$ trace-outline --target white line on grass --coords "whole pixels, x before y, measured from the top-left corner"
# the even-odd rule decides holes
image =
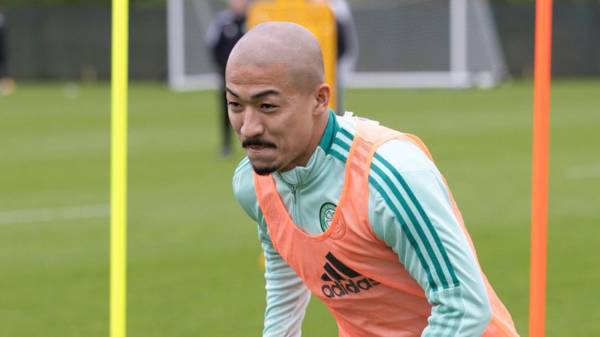
[[[565,176],[570,179],[584,179],[595,178],[600,177],[600,164],[594,164],[592,165],[586,165],[574,166],[567,169],[565,173]]]
[[[93,204],[91,205],[74,206],[54,208],[44,208],[26,209],[6,211],[0,211],[0,225],[39,222],[44,222],[60,220],[70,220],[109,217],[110,209],[107,204]]]

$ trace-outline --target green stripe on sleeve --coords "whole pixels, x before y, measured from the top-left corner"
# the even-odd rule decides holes
[[[389,170],[402,186],[411,201],[414,205],[423,220],[433,239],[437,248],[442,256],[445,265],[452,279],[452,283],[445,282],[444,287],[458,286],[459,282],[451,262],[438,234],[426,213],[407,183],[398,171],[387,161],[379,154],[375,153],[374,158],[383,164]],[[403,206],[408,209],[405,202],[403,202]],[[378,167],[372,164],[372,168]]]
[[[337,151],[331,148],[329,153],[334,157],[344,163],[346,162],[347,158]]]
[[[346,143],[342,140],[340,138],[336,138],[333,140],[333,144],[335,144],[339,146],[345,150],[349,152],[350,150],[350,145]]]
[[[446,279],[441,265],[428,238],[405,200],[400,193],[398,189],[386,174],[376,165],[372,164],[371,167],[374,173],[378,175],[386,184],[395,198],[401,205],[413,225],[413,227],[424,246],[437,274],[442,287],[447,289],[448,283]]]
[[[343,128],[340,128],[340,132],[345,136],[351,141],[353,141],[354,137],[351,133]]]
[[[393,203],[390,198],[381,186],[373,177],[369,176],[369,181],[372,186],[376,189],[395,215],[400,223],[403,230],[408,240],[412,245],[417,256],[421,264],[426,271],[429,283],[432,289],[437,289],[437,284],[434,282],[431,271],[414,237],[411,233],[406,223],[398,210]]]

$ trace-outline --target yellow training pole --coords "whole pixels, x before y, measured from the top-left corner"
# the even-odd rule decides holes
[[[112,31],[111,112],[111,199],[110,270],[110,337],[126,337],[126,234],[127,202],[127,95],[128,87],[127,83],[128,53],[128,0],[112,0]]]
[[[550,120],[551,51],[552,23],[552,0],[537,0],[536,7],[536,15],[534,77],[534,100],[532,168],[531,247],[530,309],[529,324],[529,337],[545,337],[545,331],[547,254],[547,229],[548,195],[549,138]]]

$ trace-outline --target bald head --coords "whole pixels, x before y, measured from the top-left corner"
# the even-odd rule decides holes
[[[321,49],[314,35],[305,28],[297,24],[289,22],[268,22],[257,25],[249,31],[238,42],[230,54],[227,65],[226,76],[227,78],[231,71],[240,66],[253,66],[257,67],[276,66],[285,69],[286,78],[282,79],[286,84],[303,91],[310,91],[324,82],[324,70]]]

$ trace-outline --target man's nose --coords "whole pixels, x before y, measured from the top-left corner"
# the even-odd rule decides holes
[[[261,117],[257,111],[250,107],[247,107],[244,115],[240,132],[243,137],[248,138],[254,137],[262,135],[264,131],[264,126]]]

